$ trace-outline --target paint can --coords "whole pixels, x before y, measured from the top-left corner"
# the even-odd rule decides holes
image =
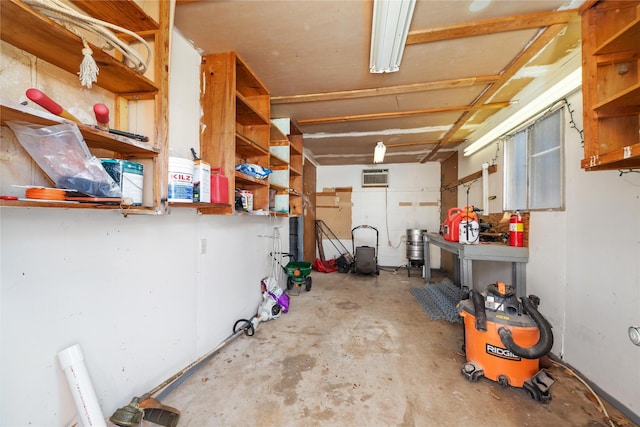
[[[121,189],[123,199],[131,199],[133,207],[142,205],[143,193],[144,169],[142,164],[120,159],[101,159],[102,164],[107,173],[111,176]]]
[[[193,203],[193,182],[194,164],[192,160],[175,157],[169,157],[168,200],[170,202]]]

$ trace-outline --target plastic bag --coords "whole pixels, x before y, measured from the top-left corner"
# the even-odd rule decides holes
[[[260,179],[265,179],[273,172],[269,169],[255,164],[246,163],[240,164],[235,166],[235,170],[239,171],[247,175]]]
[[[283,289],[279,287],[277,281],[272,277],[267,277],[261,281],[263,295],[265,294],[269,295],[272,299],[280,305],[282,312],[287,313],[289,308],[289,296],[285,293]]]
[[[122,198],[121,190],[119,186],[105,170],[100,160],[91,154],[77,126],[68,123],[51,126],[43,126],[25,122],[7,121],[6,124],[12,129],[20,143],[43,171],[58,188],[76,190],[88,196]]]

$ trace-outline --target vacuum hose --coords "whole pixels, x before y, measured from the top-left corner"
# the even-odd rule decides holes
[[[483,332],[487,332],[487,319],[485,309],[485,300],[483,295],[479,292],[475,290],[471,290],[470,293],[472,300],[474,308],[475,316],[475,326],[476,330]]]
[[[551,349],[553,345],[553,336],[549,322],[539,313],[535,305],[529,296],[522,299],[524,311],[533,319],[538,327],[540,333],[540,337],[537,343],[531,347],[524,348],[516,344],[513,339],[511,331],[505,327],[500,327],[498,331],[501,341],[507,349],[516,355],[528,359],[537,359],[547,354]]]

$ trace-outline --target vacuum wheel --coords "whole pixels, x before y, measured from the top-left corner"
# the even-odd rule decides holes
[[[312,286],[312,279],[310,276],[306,276],[308,277],[305,277],[305,287],[306,291],[310,291]]]
[[[294,286],[293,279],[290,277],[288,277],[287,280],[287,288],[288,290],[292,290]]]

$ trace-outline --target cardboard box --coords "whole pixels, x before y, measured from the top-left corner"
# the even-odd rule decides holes
[[[141,164],[129,161],[116,159],[101,159],[102,165],[107,172],[120,187],[123,199],[131,199],[134,206],[141,206],[143,193],[143,165]]]

